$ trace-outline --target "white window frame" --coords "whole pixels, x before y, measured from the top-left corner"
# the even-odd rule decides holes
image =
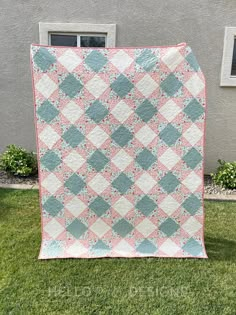
[[[234,46],[234,41],[236,37],[236,27],[225,27],[224,42],[223,56],[222,58],[221,73],[220,86],[236,86],[236,76],[231,75],[232,62]]]
[[[53,23],[39,22],[39,39],[41,45],[50,45],[50,34],[78,35],[76,36],[84,35],[105,36],[106,38],[105,43],[105,47],[115,47],[116,41],[116,24],[100,24],[78,23]]]

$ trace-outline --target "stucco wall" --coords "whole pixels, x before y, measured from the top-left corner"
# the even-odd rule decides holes
[[[192,48],[205,74],[208,85],[207,90],[208,104],[206,150],[205,172],[209,173],[215,169],[218,157],[228,160],[236,160],[236,88],[219,88],[219,81],[223,44],[224,26],[236,26],[236,5],[235,0],[222,1],[218,0],[164,0],[149,0],[145,1],[135,0],[69,0],[65,1],[31,0],[1,0],[0,21],[0,120],[0,150],[10,143],[15,143],[30,149],[35,149],[35,138],[33,118],[33,109],[30,68],[29,63],[29,47],[32,42],[38,43],[38,22],[70,22],[93,23],[117,23],[117,46],[168,45],[186,41]]]

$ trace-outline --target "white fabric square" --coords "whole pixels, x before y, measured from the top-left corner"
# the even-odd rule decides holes
[[[56,239],[64,230],[65,232],[65,228],[55,219],[53,219],[45,226],[44,227],[44,231],[48,233],[53,239]]]
[[[58,58],[58,61],[70,72],[72,72],[80,63],[81,65],[82,60],[72,49],[68,49],[63,55]]]
[[[126,68],[128,68],[131,64],[133,61],[133,60],[127,53],[122,50],[118,51],[111,60],[111,62],[120,72],[124,72]]]
[[[203,134],[202,130],[201,130],[194,124],[192,124],[184,133],[183,135],[188,142],[193,146],[202,138]]]
[[[84,164],[86,160],[79,154],[75,151],[73,151],[67,155],[64,159],[64,163],[75,172],[76,171]]]
[[[202,182],[201,178],[193,171],[183,180],[183,184],[192,192],[195,192]]]
[[[181,160],[180,156],[176,154],[173,150],[169,148],[160,156],[159,161],[170,170]]]
[[[144,172],[138,179],[135,183],[142,191],[146,194],[155,186],[156,182],[147,172]]]
[[[192,236],[199,231],[199,230],[202,226],[202,224],[197,220],[193,217],[190,217],[182,226],[183,229],[191,236]]]
[[[124,149],[121,149],[111,160],[116,166],[118,168],[122,171],[124,171],[130,164],[133,160],[133,156],[132,158]]]
[[[129,256],[133,254],[131,253],[135,250],[134,249],[127,241],[123,240],[122,240],[118,243],[119,244],[115,246],[114,251],[117,254],[123,256],[127,256],[127,255]]]
[[[39,139],[50,149],[55,145],[60,138],[60,137],[56,131],[51,127],[50,126],[46,126],[43,130],[39,135]]]
[[[136,226],[136,230],[138,230],[145,238],[147,237],[157,229],[157,226],[152,223],[149,219],[146,218]]]
[[[160,204],[160,208],[169,216],[170,216],[179,208],[180,204],[179,202],[175,200],[172,196],[171,197],[170,195],[166,197]]]
[[[69,209],[69,211],[72,215],[76,217],[80,215],[87,207],[85,203],[77,197],[75,195],[75,197],[68,202],[67,202],[65,206],[68,211]]]
[[[204,85],[203,81],[199,78],[198,74],[194,74],[185,84],[185,86],[194,97],[195,97],[203,90],[204,86]]]
[[[179,64],[184,60],[184,58],[181,53],[180,53],[178,48],[170,48],[172,49],[168,49],[166,53],[162,58],[162,60],[167,66],[171,71],[174,71]]]
[[[55,193],[62,185],[61,181],[57,178],[57,176],[52,173],[50,173],[41,183],[44,188],[49,192],[52,194],[56,194]]]
[[[136,138],[145,146],[149,145],[157,136],[157,134],[147,125],[146,125],[140,129],[135,135]]]
[[[88,91],[96,98],[97,98],[103,94],[108,87],[108,85],[105,81],[101,79],[99,75],[95,75],[94,77],[87,82],[85,86]]]
[[[96,126],[87,136],[87,137],[92,143],[92,144],[98,148],[109,138],[108,134],[101,128],[98,126]]]
[[[109,225],[106,224],[103,220],[99,218],[99,219],[96,220],[94,224],[90,227],[90,230],[94,233],[99,237],[102,237],[111,229]]]
[[[96,193],[100,194],[110,185],[108,181],[100,174],[98,174],[89,182],[89,185]]]
[[[121,123],[124,123],[130,116],[133,112],[129,106],[122,100],[113,108],[111,112],[114,117]]]
[[[127,199],[123,196],[121,198],[116,201],[113,207],[114,207],[115,211],[121,215],[121,216],[125,216],[133,207],[133,204]]]
[[[83,255],[88,252],[88,250],[83,244],[82,245],[80,241],[76,241],[73,243],[74,244],[70,246],[67,251],[72,257],[80,257],[78,256]]]
[[[62,113],[72,124],[76,122],[82,115],[83,114],[83,110],[73,101],[70,101],[65,107],[62,111]]]
[[[169,256],[174,256],[180,249],[178,245],[170,239],[167,240],[161,245],[159,249],[164,253]]]
[[[45,98],[49,98],[56,90],[58,87],[56,83],[51,79],[50,79],[48,75],[44,74],[41,78],[37,83],[35,87]]]
[[[150,75],[146,74],[136,85],[136,87],[146,98],[150,96],[155,90],[158,86],[158,83],[152,79],[152,77]]]
[[[170,122],[181,112],[181,108],[172,100],[170,98],[170,100],[166,102],[163,106],[160,107],[159,111],[164,118],[169,122]]]

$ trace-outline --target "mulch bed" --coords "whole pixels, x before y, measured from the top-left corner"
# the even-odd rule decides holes
[[[204,190],[206,194],[210,194],[225,195],[236,195],[236,189],[226,189],[220,186],[214,184],[210,175],[205,175],[204,178]]]
[[[0,170],[0,184],[22,184],[33,185],[38,184],[38,177],[37,175],[33,176],[25,177],[15,176],[7,174],[5,171]]]
[[[22,177],[10,175],[9,175],[5,172],[4,171],[0,171],[0,184],[23,184],[34,185],[38,184],[38,176]],[[223,188],[214,184],[211,178],[211,176],[205,174],[204,179],[204,185],[205,193],[208,194],[229,195],[236,195],[236,189],[231,190]]]

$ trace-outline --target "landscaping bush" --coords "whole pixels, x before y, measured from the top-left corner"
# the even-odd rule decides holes
[[[212,174],[212,176],[214,183],[228,189],[236,189],[236,161],[234,162],[226,162],[222,160],[218,160],[218,161],[220,165],[217,169],[216,173],[214,174]]]
[[[26,151],[26,150],[21,147],[12,144],[8,146],[7,145],[7,149],[0,157],[0,168],[8,173],[12,174],[16,176],[26,176],[35,175],[37,172],[37,158],[35,153]]]

